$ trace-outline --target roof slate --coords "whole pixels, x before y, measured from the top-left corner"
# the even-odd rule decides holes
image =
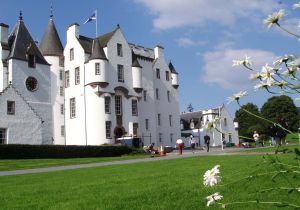
[[[87,37],[79,35],[79,39],[78,37],[79,42],[83,48],[86,53],[90,54],[92,53],[92,49],[93,41],[94,39]],[[118,29],[117,27],[114,31],[107,33],[96,38],[99,42],[101,47],[102,48],[107,46],[107,44],[110,40],[114,34]]]
[[[89,59],[90,60],[97,59],[108,60],[106,56],[102,47],[101,47],[98,39],[94,39],[96,40],[93,40],[92,51],[91,55]]]
[[[24,23],[22,19],[19,19],[19,20],[14,28],[13,32],[11,34],[8,39],[8,43],[11,50],[8,58],[10,59],[11,58],[23,60],[28,60],[28,51],[30,48],[31,54],[35,55],[35,59],[36,63],[42,64],[49,65],[45,59],[36,45],[35,41],[33,40]]]
[[[50,18],[47,29],[44,34],[41,42],[39,47],[41,52],[44,56],[62,56],[63,54],[63,47],[57,31],[53,20],[54,19]]]
[[[173,65],[171,62],[171,60],[169,64],[169,68],[171,72],[171,73],[178,74]]]

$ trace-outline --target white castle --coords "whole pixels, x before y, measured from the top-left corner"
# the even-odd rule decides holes
[[[165,60],[163,47],[157,45],[154,50],[137,45],[128,43],[121,30],[119,24],[113,31],[95,38],[84,37],[79,34],[79,26],[76,22],[68,27],[66,46],[63,48],[53,20],[52,14],[39,47],[32,38],[26,27],[21,13],[19,20],[9,36],[8,25],[0,23],[0,133],[0,144],[49,144],[72,145],[96,145],[116,143],[118,139],[126,137],[136,137],[141,139],[144,145],[152,143],[175,146],[175,140],[180,137],[179,97],[178,88],[178,74],[170,61],[168,65]]]

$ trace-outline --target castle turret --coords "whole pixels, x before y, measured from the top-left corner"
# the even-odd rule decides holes
[[[86,84],[95,85],[99,85],[99,86],[104,88],[105,87],[109,84],[108,79],[108,59],[107,59],[103,49],[99,42],[97,38],[93,40],[92,48],[92,52],[90,57],[86,65],[86,69],[85,73],[86,79]]]
[[[139,64],[137,56],[133,53],[132,54],[132,61],[133,59],[132,65],[132,69],[133,83],[133,87],[135,91],[139,93],[143,90],[142,85],[142,66]]]
[[[45,32],[39,47],[41,52],[49,64],[51,64],[50,71],[51,69],[51,102],[52,106],[53,128],[53,138],[54,144],[65,144],[65,140],[64,129],[65,131],[64,122],[64,85],[63,74],[64,70],[63,63],[63,47],[55,26],[53,19],[53,15],[51,14],[46,31]]]
[[[171,72],[171,79],[172,77],[171,82],[173,86],[173,87],[177,89],[179,87],[178,78],[178,74],[175,69],[172,63],[171,62],[170,60],[169,67],[169,68]]]

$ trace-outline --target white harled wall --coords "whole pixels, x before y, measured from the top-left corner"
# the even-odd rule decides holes
[[[76,36],[78,35],[79,29],[77,25],[72,25],[67,32],[67,43],[64,50],[65,64],[65,72],[69,70],[70,78],[70,86],[65,88],[65,121],[66,129],[65,136],[67,145],[87,145],[86,138],[85,128],[86,130],[85,121],[85,109],[84,104],[85,100],[84,91],[84,70],[85,54]],[[76,105],[76,118],[70,118],[70,99],[75,97]],[[80,84],[75,85],[75,70],[76,66],[80,68]],[[74,60],[70,60],[70,50],[72,47],[74,50]]]
[[[63,91],[64,89],[64,74],[61,80],[60,75],[60,71],[64,72],[64,68],[63,67],[58,64],[60,64],[60,60],[59,56],[45,56],[45,58],[50,65],[51,63],[51,68],[50,66],[51,71],[50,75],[51,79],[51,104],[52,108],[53,128],[53,136],[54,144],[65,145],[65,139],[64,135],[62,135],[61,127],[64,126],[64,114],[61,113],[61,104],[64,108],[64,90],[62,97],[60,94],[60,87],[63,87]]]

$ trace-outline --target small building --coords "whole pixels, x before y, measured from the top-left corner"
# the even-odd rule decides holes
[[[233,119],[224,105],[215,108],[191,112],[183,113],[180,116],[181,135],[185,141],[185,143],[188,143],[188,139],[192,134],[199,146],[204,145],[204,135],[210,135],[210,142],[211,146],[221,146],[223,141],[225,143],[230,142],[236,145],[239,143],[238,133],[237,128],[237,124],[233,122]]]

